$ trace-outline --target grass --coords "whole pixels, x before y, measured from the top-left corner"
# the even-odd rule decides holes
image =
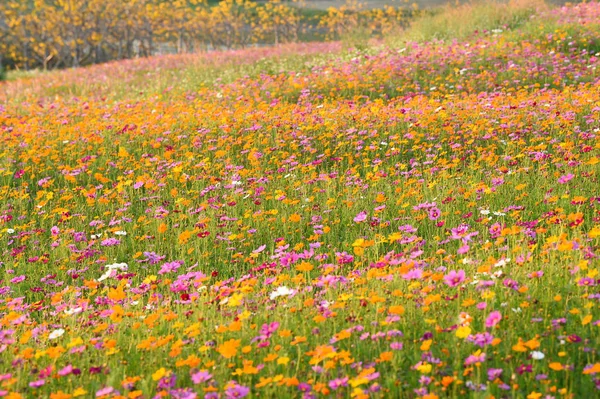
[[[547,7],[544,2],[536,0],[512,0],[507,2],[495,1],[475,1],[462,4],[448,4],[436,9],[430,14],[416,20],[402,36],[402,40],[417,41],[448,40],[462,40],[477,33],[486,32],[497,30],[516,29],[525,24],[535,15]]]

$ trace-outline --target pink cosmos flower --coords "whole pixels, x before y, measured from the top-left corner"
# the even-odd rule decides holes
[[[498,311],[492,311],[488,316],[485,322],[485,327],[487,328],[491,328],[498,324],[502,318],[502,314]]]
[[[401,342],[393,342],[390,344],[390,348],[394,350],[402,350],[403,348],[403,343]]]
[[[441,211],[436,207],[432,207],[434,208],[430,208],[428,214],[429,219],[433,221],[439,219],[440,215],[441,217]]]
[[[52,179],[50,177],[46,177],[42,179],[41,179],[37,182],[38,186],[42,186]]]
[[[360,213],[356,215],[354,219],[353,219],[355,223],[359,223],[365,221],[367,217],[367,213],[365,211],[361,211]]]
[[[72,373],[73,372],[73,368],[72,365],[68,365],[62,369],[58,371],[58,375],[61,376],[66,376]]]
[[[423,270],[419,268],[414,268],[409,271],[401,276],[402,278],[406,280],[421,279],[423,275]]]
[[[101,242],[101,246],[115,246],[120,244],[121,242],[120,240],[111,237],[111,238],[106,239]]]
[[[500,236],[502,231],[502,225],[498,223],[495,223],[489,227],[489,232],[492,238],[496,238]]]
[[[488,376],[488,380],[492,381],[498,378],[499,378],[503,371],[503,369],[497,368],[490,368],[487,372]]]
[[[172,261],[174,262],[170,262],[163,264],[157,274],[161,274],[161,275],[173,272],[175,272],[180,268],[183,263],[183,261]]]
[[[486,353],[485,352],[478,355],[475,355],[473,354],[469,356],[465,359],[465,365],[469,365],[477,363],[481,363],[485,362],[486,357]]]
[[[447,285],[451,287],[455,287],[461,283],[465,280],[465,274],[464,270],[460,270],[457,272],[453,270],[448,273],[448,274],[444,276],[444,280]]]
[[[194,384],[199,384],[210,380],[213,378],[212,374],[211,374],[204,370],[202,370],[192,374],[191,377]]]
[[[29,383],[29,386],[33,388],[38,388],[44,385],[45,384],[45,380],[44,379],[40,379]]]
[[[565,184],[574,178],[574,175],[570,173],[565,175],[564,175],[559,178],[558,181],[561,184]]]
[[[468,252],[470,248],[468,244],[465,244],[458,249],[457,253],[462,255]]]

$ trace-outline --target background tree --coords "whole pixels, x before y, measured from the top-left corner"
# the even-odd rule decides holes
[[[274,45],[298,41],[303,28],[310,25],[308,14],[302,11],[302,0],[272,0],[261,3],[249,0],[224,0],[211,4],[204,0],[0,0],[0,66],[25,69],[36,68],[50,69],[64,67],[74,67],[113,60],[147,56],[163,52],[183,53],[207,50],[241,48],[256,44]],[[330,8],[318,24],[318,29],[327,33],[328,38],[337,40],[355,32],[382,36],[396,29],[403,23],[404,11],[389,6],[383,10],[365,11],[357,0],[349,0],[341,8]],[[312,38],[321,38],[317,29]]]

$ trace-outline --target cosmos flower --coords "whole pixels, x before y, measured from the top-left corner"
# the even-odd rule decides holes
[[[485,327],[487,328],[491,328],[495,326],[501,321],[502,317],[501,313],[498,311],[492,311],[488,316],[485,321]]]
[[[569,173],[570,174],[562,175],[558,180],[558,182],[561,184],[565,184],[571,180],[575,177],[573,174]]]
[[[53,340],[58,338],[65,334],[65,330],[61,328],[59,329],[54,330],[49,334],[48,339]]]
[[[444,282],[450,287],[455,287],[464,282],[465,278],[465,274],[464,270],[459,270],[458,272],[452,269],[449,273],[444,276]]]
[[[285,296],[289,296],[294,294],[294,290],[292,290],[285,286],[280,286],[274,291],[270,293],[269,297],[272,301],[273,300],[279,297]]]
[[[365,221],[367,218],[367,213],[363,211],[359,212],[354,218],[354,222],[356,223],[360,223]]]
[[[531,354],[532,359],[537,360],[541,360],[545,358],[545,356],[543,352],[537,351],[532,351]]]

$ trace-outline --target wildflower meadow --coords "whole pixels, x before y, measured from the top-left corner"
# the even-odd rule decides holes
[[[600,3],[525,6],[510,2],[500,24],[462,34],[430,35],[421,20],[401,36],[372,41],[358,50],[340,42],[302,43],[201,54],[185,54],[118,61],[83,68],[7,76],[0,89],[0,398],[186,398],[591,398],[600,396]],[[461,29],[479,24],[475,6],[466,5]],[[425,16],[431,24],[448,14]]]

